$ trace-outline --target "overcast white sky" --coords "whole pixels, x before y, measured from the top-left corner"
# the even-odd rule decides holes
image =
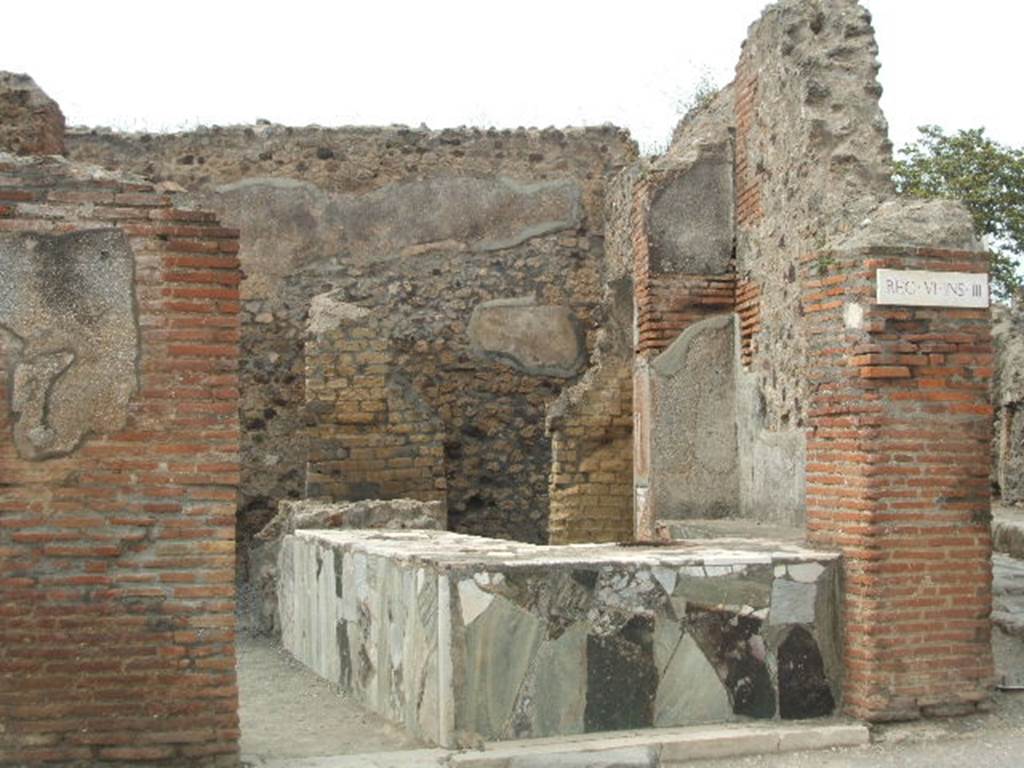
[[[375,0],[323,2],[292,0],[270,4],[183,0],[162,3],[109,0],[4,3],[0,69],[28,72],[61,105],[70,123],[155,131],[268,119],[294,125],[391,124],[534,126],[613,123],[629,128],[645,149],[664,143],[697,82],[705,74],[720,85],[729,81],[748,25],[757,17],[766,0],[468,0]],[[916,125],[933,122],[949,129],[984,125],[999,142],[1024,145],[1024,118],[1019,82],[1024,3],[1008,0],[864,0],[872,12],[881,48],[883,101],[896,145],[914,139]]]

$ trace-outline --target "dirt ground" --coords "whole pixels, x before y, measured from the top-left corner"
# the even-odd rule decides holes
[[[255,768],[273,760],[419,748],[425,746],[396,726],[346,699],[337,687],[320,678],[296,661],[277,644],[269,639],[239,633],[236,646],[240,696],[241,750],[244,764]]]

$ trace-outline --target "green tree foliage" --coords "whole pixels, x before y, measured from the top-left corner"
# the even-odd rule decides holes
[[[1021,298],[1024,284],[1019,269],[1019,258],[1024,255],[1024,150],[998,144],[986,136],[983,128],[964,130],[948,135],[938,126],[919,127],[920,137],[900,150],[894,169],[894,179],[899,193],[921,198],[947,198],[960,200],[972,214],[977,234],[984,239],[992,253],[991,270],[994,294],[1002,298]]]

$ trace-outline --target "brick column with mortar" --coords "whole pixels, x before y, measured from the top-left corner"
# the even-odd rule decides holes
[[[919,248],[871,248],[811,254],[803,260],[803,323],[809,345],[812,397],[808,414],[807,485],[808,540],[843,551],[845,575],[845,709],[851,715],[875,721],[969,712],[988,699],[993,677],[989,615],[991,607],[990,472],[991,408],[988,391],[992,367],[989,309],[877,305],[874,278],[879,268],[986,273],[987,253]]]

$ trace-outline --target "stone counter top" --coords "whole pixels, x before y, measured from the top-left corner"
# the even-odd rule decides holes
[[[513,568],[523,566],[576,566],[599,565],[627,567],[660,566],[667,567],[790,564],[809,562],[834,562],[840,558],[839,552],[814,549],[790,541],[733,537],[669,542],[662,545],[583,544],[547,546],[430,530],[383,531],[379,530],[302,530],[295,533],[300,538],[400,561],[416,562],[443,568],[488,567]]]

